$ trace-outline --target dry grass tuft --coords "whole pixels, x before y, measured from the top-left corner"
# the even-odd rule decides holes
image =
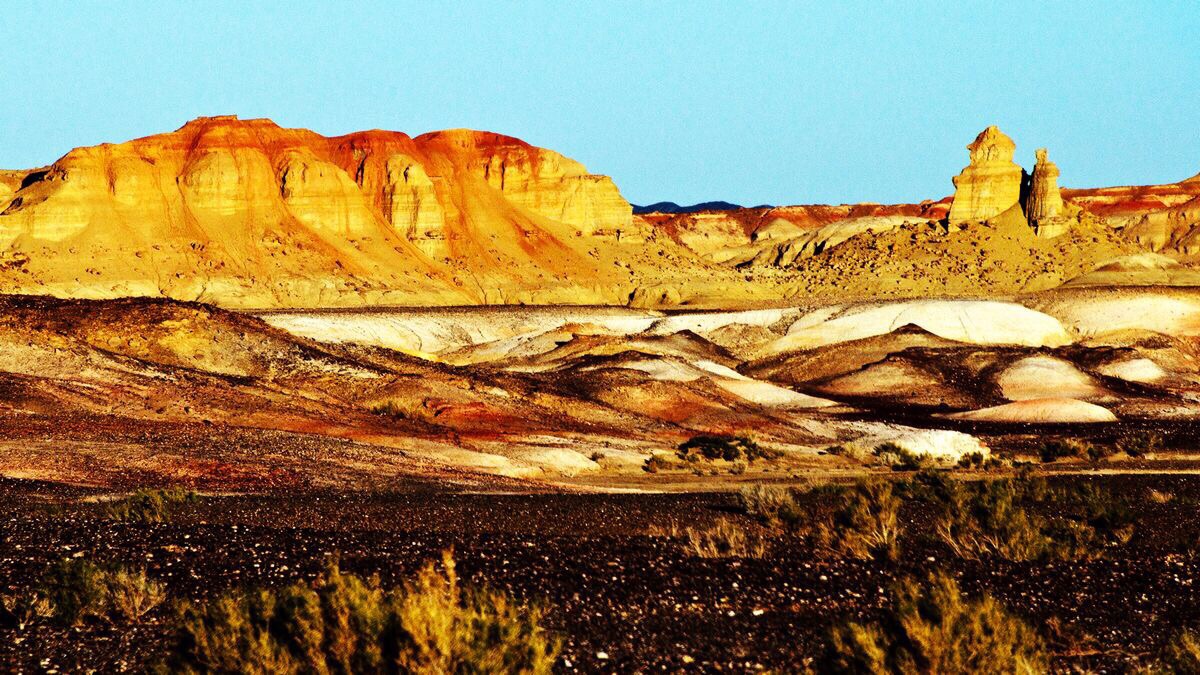
[[[105,509],[105,515],[114,520],[148,523],[168,522],[176,507],[199,500],[196,493],[180,488],[170,488],[168,489],[141,489],[126,497],[109,503]]]
[[[231,672],[266,673],[550,673],[561,647],[543,631],[540,608],[519,606],[508,595],[486,589],[468,589],[461,587],[452,556],[444,554],[440,570],[431,563],[401,589],[383,590],[377,578],[365,579],[341,572],[334,563],[312,584],[295,583],[280,589],[232,593],[199,606],[186,606],[181,612],[181,626],[174,648],[159,670],[180,673]]]
[[[105,569],[80,558],[61,561],[46,575],[40,594],[52,608],[54,616],[64,624],[75,625],[89,618],[113,622],[119,620],[136,621],[165,600],[165,590],[161,584],[150,579],[142,572],[132,572],[123,568]]]
[[[1048,660],[1043,641],[1032,628],[988,595],[972,601],[964,598],[955,580],[944,574],[933,574],[924,586],[908,579],[892,589],[893,606],[882,621],[870,624],[848,623],[834,630],[819,672],[852,673],[1043,673],[1048,671]]]
[[[900,552],[900,538],[904,529],[900,522],[899,513],[902,503],[891,481],[862,481],[849,488],[824,489],[837,500],[833,510],[828,516],[818,519],[811,527],[810,536],[819,547],[836,554],[862,559],[897,560]]]
[[[761,558],[768,554],[769,548],[766,538],[758,534],[750,532],[731,519],[723,518],[708,527],[689,527],[681,529],[675,526],[668,529],[655,528],[650,529],[650,535],[666,537],[683,541],[685,549],[692,555],[703,558]]]

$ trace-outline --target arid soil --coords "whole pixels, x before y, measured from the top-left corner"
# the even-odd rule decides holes
[[[466,577],[548,606],[547,625],[566,641],[560,667],[565,672],[688,670],[743,672],[800,669],[821,650],[830,624],[871,615],[885,602],[884,589],[903,575],[923,576],[932,566],[953,571],[968,593],[987,591],[1052,635],[1056,667],[1116,671],[1154,651],[1181,627],[1200,625],[1200,598],[1193,587],[1200,565],[1193,549],[1200,528],[1194,516],[1200,497],[1200,480],[1194,475],[1105,477],[1104,483],[1136,498],[1137,532],[1131,542],[1094,561],[1037,563],[963,562],[916,535],[929,530],[919,509],[904,512],[915,541],[897,564],[823,559],[797,540],[779,538],[763,559],[704,559],[693,557],[674,539],[649,535],[651,528],[703,524],[724,516],[758,527],[737,512],[730,494],[652,495],[488,494],[447,492],[416,483],[388,493],[358,494],[289,491],[271,494],[208,496],[161,525],[107,521],[91,490],[12,480],[0,482],[0,591],[34,587],[50,563],[71,556],[141,568],[167,585],[171,600],[205,597],[236,586],[273,586],[315,575],[329,555],[339,555],[343,569],[380,576],[386,584],[397,583],[444,549],[452,549]],[[164,605],[133,626],[90,623],[70,631],[41,622],[23,631],[0,627],[0,670],[11,672],[114,672],[139,670],[156,658],[170,634],[171,610]],[[1143,498],[1151,488],[1174,496],[1166,505]],[[1098,479],[1078,476],[1062,480],[1087,482]]]

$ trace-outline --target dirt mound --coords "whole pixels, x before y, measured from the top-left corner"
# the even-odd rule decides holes
[[[1120,232],[1086,219],[1066,234],[1049,240],[1037,237],[1017,209],[987,222],[948,226],[934,222],[918,225],[906,225],[884,232],[868,232],[852,238],[816,257],[798,259],[791,268],[802,276],[795,290],[795,297],[820,296],[835,292],[843,297],[903,297],[1010,294],[1052,288],[1088,272],[1117,257],[1138,252],[1140,247],[1124,239]]]
[[[982,409],[945,415],[949,418],[970,421],[1018,423],[1089,423],[1114,422],[1118,419],[1112,412],[1101,406],[1069,398],[1046,398],[1020,401]]]

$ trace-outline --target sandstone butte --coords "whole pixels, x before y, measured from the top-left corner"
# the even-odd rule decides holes
[[[268,120],[226,116],[195,119],[176,131],[122,143],[74,149],[48,168],[0,173],[0,291],[73,297],[164,296],[248,308],[381,304],[432,305],[537,302],[625,304],[635,295],[652,300],[697,270],[678,257],[689,252],[669,243],[668,249],[645,242],[644,222],[632,220],[631,207],[608,177],[591,174],[578,162],[507,136],[466,130],[441,131],[413,137],[398,132],[369,131],[331,138],[305,130],[285,129]],[[713,270],[713,286],[739,276],[734,270]]]
[[[1015,143],[995,127],[986,128],[969,147],[970,163],[954,180],[954,196],[911,204],[808,205],[636,216],[612,181],[557,153],[494,133],[455,129],[415,136],[379,129],[331,138],[267,121],[224,116],[194,119],[175,132],[73,150],[47,168],[0,172],[0,292],[95,298],[145,295],[211,302],[233,308],[347,307],[376,305],[581,304],[724,307],[782,303],[828,295],[1005,293],[1053,285],[1139,246],[1185,256],[1200,254],[1200,177],[1169,185],[1057,190],[1057,168],[1040,154],[1029,187],[1013,158]],[[934,271],[977,266],[974,249],[957,240],[979,235],[965,229],[944,242],[936,235],[882,267],[876,264],[907,240],[895,229],[1002,219],[1014,234],[999,255],[1020,262],[1009,275],[951,284]],[[1086,219],[1084,230],[1047,248],[1018,236],[1022,227],[1049,237],[1066,231]],[[834,247],[840,252],[823,267],[813,258]],[[1051,265],[1043,285],[1029,277],[1041,265]],[[1023,186],[1033,191],[1022,205]]]

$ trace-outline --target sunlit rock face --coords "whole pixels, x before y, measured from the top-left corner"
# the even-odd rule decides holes
[[[1015,143],[995,126],[989,126],[967,147],[970,152],[970,164],[953,180],[956,190],[949,214],[950,222],[958,222],[988,219],[1001,213],[1019,203],[1023,170],[1013,162]]]
[[[330,138],[305,130],[281,128],[267,119],[247,120],[226,116],[195,119],[176,131],[122,143],[75,149],[44,170],[0,172],[0,261],[21,260],[19,268],[0,264],[0,291],[43,293],[80,297],[156,295],[253,307],[388,303],[455,304],[561,295],[563,301],[612,302],[627,296],[636,285],[628,270],[589,255],[588,250],[631,229],[631,208],[608,177],[589,174],[581,163],[510,137],[463,129],[412,137],[399,132],[371,131]]]
[[[1037,162],[1032,174],[1031,184],[1026,211],[1028,219],[1035,222],[1043,219],[1056,217],[1063,214],[1063,201],[1058,185],[1059,170],[1057,166],[1048,160],[1047,150],[1043,148],[1036,151]]]
[[[1036,164],[1032,173],[1025,211],[1027,218],[1040,237],[1052,238],[1064,234],[1070,226],[1069,220],[1065,217],[1064,204],[1058,184],[1059,169],[1054,163],[1049,161],[1046,148],[1036,150]]]

